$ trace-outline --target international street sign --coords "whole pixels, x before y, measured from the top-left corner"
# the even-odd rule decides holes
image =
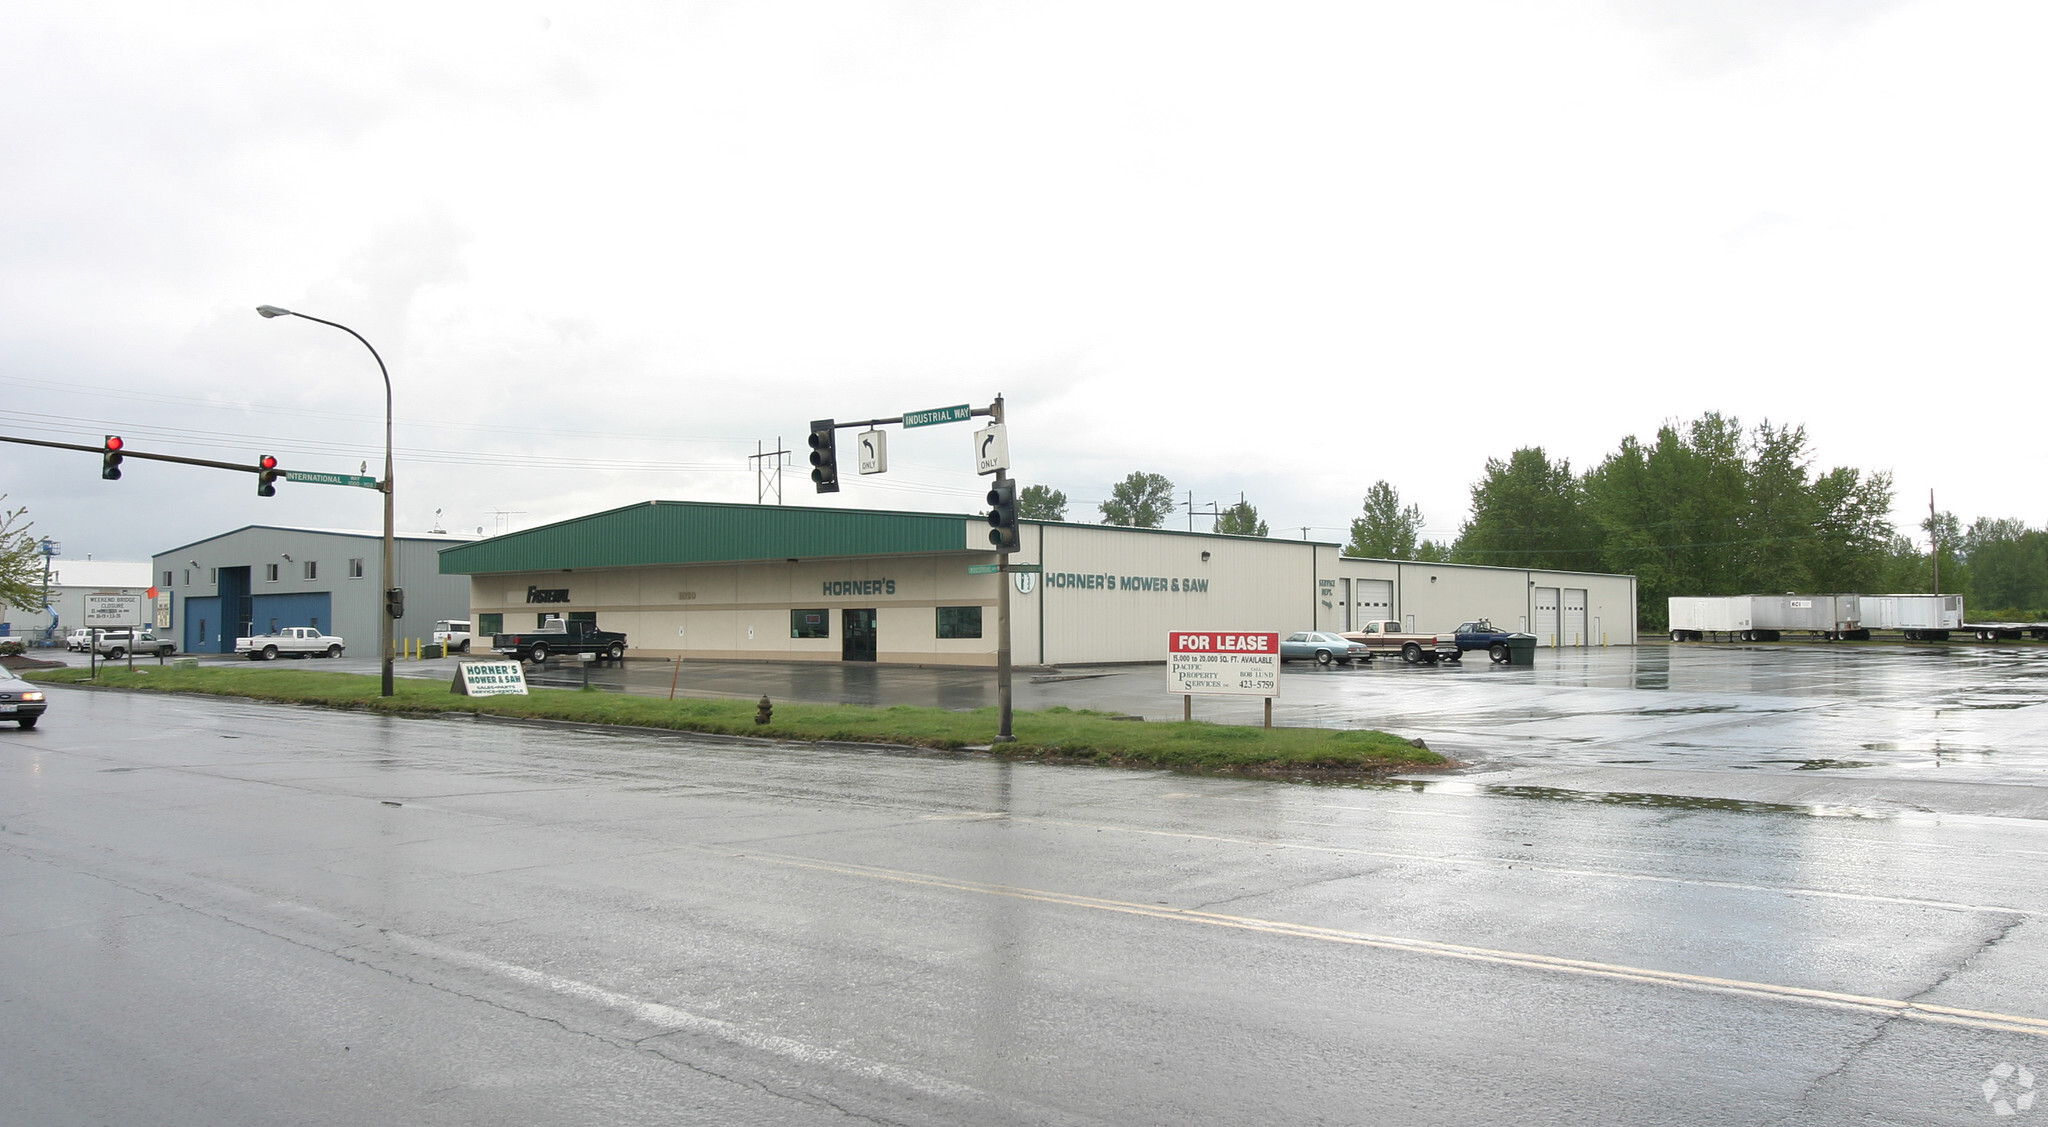
[[[918,427],[948,423],[967,421],[973,417],[970,405],[962,405],[919,411],[905,412],[902,417],[902,425],[906,428]]]
[[[1011,563],[1006,570],[1011,573],[1037,573],[1042,571],[1042,565],[1034,563]],[[994,574],[1002,570],[1002,565],[996,564],[982,564],[978,565],[970,565],[967,570],[968,574]]]
[[[281,471],[284,477],[293,482],[312,484],[323,484],[351,486],[375,489],[379,487],[377,479],[372,476],[337,474],[295,470]]]

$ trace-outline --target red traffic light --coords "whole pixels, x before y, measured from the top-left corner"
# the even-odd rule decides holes
[[[259,462],[259,468],[266,470],[271,470],[277,467],[277,459],[273,456],[267,454],[260,457]]]
[[[122,437],[111,435],[105,437],[105,449],[108,451],[119,451],[123,449],[124,443]]]

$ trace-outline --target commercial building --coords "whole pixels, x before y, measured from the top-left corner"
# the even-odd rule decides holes
[[[998,582],[1011,585],[1012,660],[1028,665],[1163,661],[1168,631],[1344,629],[1367,619],[1394,619],[1422,630],[1446,630],[1467,618],[1490,617],[1498,628],[1536,632],[1542,645],[1632,644],[1635,639],[1635,577],[1344,558],[1336,544],[1038,521],[1021,521],[1022,548],[1010,562],[1036,569],[1003,576],[969,571],[996,562],[982,517],[899,512],[651,501],[444,549],[439,564],[448,575],[469,577],[469,608],[479,635],[531,627],[551,615],[595,620],[603,629],[624,631],[635,655],[691,658],[992,665],[996,659]]]
[[[70,560],[58,557],[48,559],[48,606],[18,607],[0,605],[0,637],[8,636],[36,643],[53,640],[61,646],[64,634],[83,625],[85,596],[89,594],[114,593],[143,597],[150,584],[150,565],[145,562]]]
[[[292,626],[311,626],[343,638],[355,655],[375,655],[386,586],[405,588],[405,615],[393,625],[395,639],[428,638],[437,619],[465,617],[470,587],[464,580],[443,575],[436,564],[439,550],[472,538],[435,533],[400,535],[395,540],[395,582],[387,584],[382,573],[382,534],[373,532],[253,525],[154,554],[151,567],[159,592],[156,608],[157,635],[174,639],[181,652],[232,653],[236,637]]]

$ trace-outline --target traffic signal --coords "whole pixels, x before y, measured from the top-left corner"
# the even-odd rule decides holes
[[[1016,481],[999,477],[986,495],[990,510],[987,518],[991,528],[988,539],[998,553],[1012,553],[1020,548],[1020,536],[1018,526],[1017,495]]]
[[[125,444],[120,436],[106,435],[104,443],[102,478],[108,480],[119,480],[122,475],[120,467],[123,460],[122,450]]]
[[[395,620],[404,617],[404,593],[402,588],[393,587],[385,591],[387,615]]]
[[[258,497],[271,497],[275,495],[275,480],[283,474],[277,467],[277,459],[273,456],[265,454],[258,459],[259,472],[257,490]]]
[[[839,488],[836,459],[835,423],[832,419],[813,421],[809,438],[810,460],[813,468],[811,474],[818,493],[837,492]]]

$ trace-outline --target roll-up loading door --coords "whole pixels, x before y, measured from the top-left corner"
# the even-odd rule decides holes
[[[1587,646],[1587,591],[1583,589],[1563,589],[1562,622],[1560,644],[1570,646]]]
[[[1559,620],[1559,588],[1537,587],[1533,589],[1536,626],[1534,632],[1539,646],[1558,646]]]
[[[1365,622],[1394,618],[1392,606],[1393,580],[1382,580],[1360,579],[1354,582],[1354,600],[1352,629],[1360,629]]]

